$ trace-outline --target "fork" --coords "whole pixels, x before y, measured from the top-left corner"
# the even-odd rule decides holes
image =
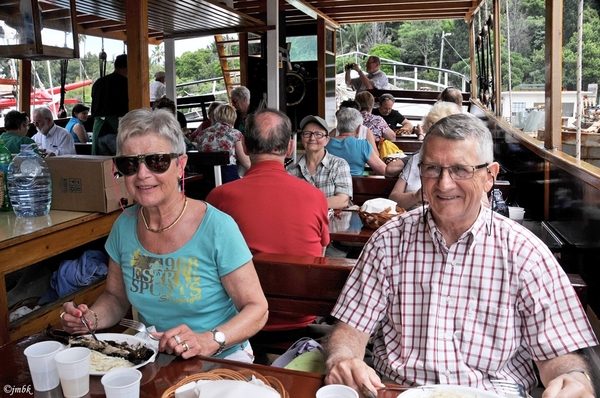
[[[122,318],[119,325],[129,328],[133,329],[139,332],[147,334],[150,338],[156,341],[159,341],[160,339],[154,336],[148,331],[146,326],[142,323],[141,322],[130,319]]]
[[[523,385],[512,381],[506,380],[490,380],[494,386],[497,392],[505,395],[509,395],[526,398],[531,397],[526,391]]]

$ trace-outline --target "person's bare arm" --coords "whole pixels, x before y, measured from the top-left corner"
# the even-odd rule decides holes
[[[338,322],[325,345],[326,355],[327,356],[326,363],[325,384],[343,384],[351,387],[360,392],[363,384],[373,391],[378,387],[384,386],[374,370],[367,365],[363,360],[365,352],[365,348],[369,338],[369,335],[354,328],[343,322]]]
[[[585,371],[588,375],[592,375],[584,357],[575,353],[570,353],[549,360],[541,361],[536,361],[542,383],[547,386],[541,398],[565,397],[574,398],[591,398],[595,396],[593,386],[587,375],[580,371]]]
[[[226,335],[226,348],[242,343],[261,329],[267,321],[268,313],[268,305],[262,290],[252,260],[230,273],[221,277],[221,281],[239,313],[222,325],[218,325],[217,329]],[[219,348],[219,344],[213,339],[213,334],[210,330],[200,333],[196,333],[185,324],[185,319],[181,319],[183,323],[161,334],[161,340],[159,344],[159,350],[170,354],[179,355],[185,359],[199,355],[208,356],[214,354]],[[185,349],[173,339],[176,334],[182,342],[187,343],[189,349]]]
[[[77,136],[79,140],[81,143],[85,143],[88,141],[88,137],[83,125],[79,124],[75,124],[73,127],[73,131]]]
[[[387,127],[385,131],[383,133],[383,138],[388,139],[388,140],[393,142],[396,138],[396,134],[395,133],[391,128]]]
[[[402,129],[410,131],[413,131],[414,127],[412,124],[409,120],[405,118],[403,122],[402,123]]]
[[[387,177],[397,177],[403,169],[405,165],[404,160],[399,159],[394,161],[387,164],[386,167],[384,175]]]
[[[369,128],[367,128],[366,136],[366,140],[370,143],[373,148],[373,152],[375,152],[376,156],[379,157],[379,153],[372,130]]]
[[[243,148],[242,141],[237,141],[235,144],[235,150],[236,154],[239,164],[243,166],[246,170],[250,168],[251,165],[249,156],[244,152]]]
[[[399,178],[389,196],[389,199],[395,201],[397,205],[405,209],[409,209],[417,204],[421,202],[421,189],[411,192],[405,192],[407,184],[407,182],[401,178]]]
[[[335,209],[342,209],[348,206],[349,204],[349,197],[347,194],[339,193],[335,195],[327,198],[328,208]]]
[[[95,302],[91,308],[96,314],[98,320],[97,329],[104,329],[112,326],[118,323],[121,318],[126,314],[130,306],[126,293],[121,269],[120,265],[111,259],[109,259],[108,271],[106,281],[105,290]],[[75,308],[72,302],[67,302],[62,305],[65,313],[61,319],[63,329],[70,333],[88,333],[87,329],[82,325],[80,318],[83,314],[92,324],[93,329],[96,317],[91,312],[86,304],[79,303],[79,307]]]
[[[371,151],[370,157],[367,161],[367,163],[376,174],[381,175],[386,175],[386,164],[380,159],[378,155],[375,151]]]

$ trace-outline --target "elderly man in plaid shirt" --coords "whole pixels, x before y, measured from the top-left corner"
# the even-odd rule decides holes
[[[598,344],[584,311],[567,277],[547,247],[526,228],[482,206],[481,193],[492,188],[500,165],[493,161],[493,143],[491,134],[479,119],[469,114],[455,114],[442,119],[432,126],[423,143],[419,166],[424,196],[429,205],[404,214],[378,229],[365,247],[332,313],[339,320],[327,345],[326,382],[346,384],[358,390],[364,385],[373,391],[382,385],[380,375],[405,385],[445,384],[462,385],[493,390],[492,379],[517,381],[529,390],[537,384],[534,362],[546,389],[543,397],[594,397],[589,368],[579,350]],[[363,362],[365,346],[373,334],[373,370]]]

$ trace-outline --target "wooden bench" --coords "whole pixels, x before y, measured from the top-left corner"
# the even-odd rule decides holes
[[[212,94],[201,95],[176,98],[176,105],[178,110],[185,109],[201,107],[202,111],[203,120],[208,119],[207,108],[211,103],[215,101],[215,96]]]
[[[253,260],[262,288],[269,305],[269,311],[284,312],[300,315],[329,316],[351,270],[355,264],[356,260],[343,258],[330,258],[281,254],[255,253]],[[257,335],[250,339],[252,346],[268,353],[280,354],[285,352],[295,341],[276,341],[264,338],[265,332],[260,331]],[[270,335],[275,332],[266,332]]]
[[[352,176],[353,186],[353,195],[352,202],[357,205],[362,205],[365,201],[376,198],[388,198],[392,190],[398,179],[397,177],[389,177],[371,175],[367,176]]]
[[[402,103],[419,104],[434,105],[440,92],[436,91],[406,90],[380,90],[375,89],[371,90],[368,90],[375,98],[376,103],[380,95],[387,93],[393,95],[398,103]],[[462,105],[468,109],[470,108],[470,93],[464,92],[462,93],[463,99]]]

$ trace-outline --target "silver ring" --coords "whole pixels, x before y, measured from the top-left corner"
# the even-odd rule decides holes
[[[183,341],[185,342],[181,343],[182,346],[184,350],[184,352],[189,350],[189,346],[188,346],[187,342]]]
[[[174,335],[173,337],[177,344],[180,344],[181,342],[181,340],[179,336],[178,335]]]
[[[64,311],[62,311],[59,316],[62,321],[63,319],[63,317],[66,312]]]

